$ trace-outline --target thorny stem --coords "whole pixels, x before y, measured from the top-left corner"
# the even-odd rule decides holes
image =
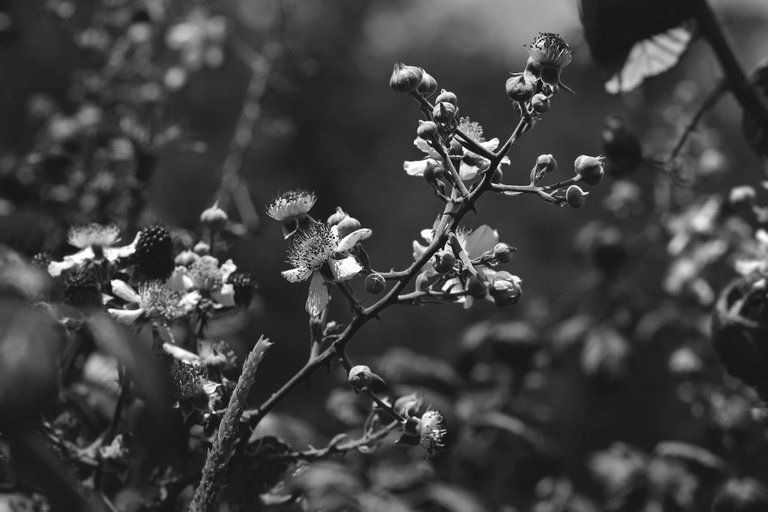
[[[386,402],[382,400],[374,393],[368,389],[363,390],[378,406],[378,407],[386,412],[401,423],[406,421],[406,419],[396,411],[394,410],[393,406]]]
[[[213,445],[208,453],[200,482],[195,492],[190,508],[190,512],[206,512],[210,510],[219,491],[223,484],[225,474],[236,443],[240,435],[240,422],[249,392],[255,381],[257,369],[267,350],[271,344],[267,338],[261,337],[256,343],[244,363],[242,372],[234,390],[213,441]]]
[[[732,47],[731,43],[723,30],[721,23],[710,6],[708,0],[700,0],[695,7],[694,16],[702,32],[712,48],[720,63],[727,78],[728,84],[737,100],[741,104],[742,108],[757,120],[764,130],[768,130],[768,106],[750,82]]]

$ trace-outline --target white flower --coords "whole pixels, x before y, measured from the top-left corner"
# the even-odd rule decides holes
[[[331,227],[323,223],[316,223],[305,232],[296,235],[288,251],[287,260],[294,268],[281,272],[282,276],[293,283],[307,280],[311,278],[306,307],[307,312],[312,316],[319,316],[331,299],[325,282],[342,282],[350,279],[359,273],[362,269],[356,258],[346,253],[360,241],[371,236],[371,229],[359,229],[339,240],[336,226]]]
[[[499,241],[498,231],[486,225],[482,225],[473,230],[460,229],[455,232],[459,243],[470,259],[478,258],[488,251],[493,252],[494,248]],[[413,254],[414,260],[419,258],[428,247],[415,240],[413,242]],[[431,243],[434,235],[434,229],[423,229],[420,234],[427,244]]]
[[[309,217],[308,213],[315,203],[316,197],[314,193],[301,189],[297,189],[279,195],[271,201],[267,208],[267,214],[274,219],[283,223],[283,232],[286,239],[293,235],[298,231],[305,231],[314,221]]]
[[[448,432],[447,423],[443,415],[438,410],[427,410],[421,418],[419,427],[420,437],[419,441],[422,447],[426,450],[427,458],[432,458],[438,455],[444,451],[446,447],[445,439]]]
[[[234,295],[234,286],[227,282],[230,275],[238,269],[230,258],[221,265],[217,258],[208,255],[200,257],[188,267],[180,266],[176,267],[167,282],[169,288],[174,291],[183,294],[181,301],[184,311],[192,311],[205,294],[209,294],[218,307],[231,307],[235,306]]]
[[[417,161],[404,161],[404,169],[409,176],[422,176],[429,166],[437,164],[442,168],[444,164],[442,157],[423,139],[416,138],[413,144],[428,156],[424,159]],[[489,168],[490,162],[489,160],[465,148],[458,171],[461,180],[471,180],[475,178],[482,172]],[[479,124],[465,117],[460,120],[459,129],[480,146],[491,152],[495,151],[499,144],[499,138],[494,138],[486,142],[482,135],[483,131]],[[506,164],[510,163],[509,157],[504,157],[500,163]]]
[[[121,280],[112,280],[111,285],[113,293],[133,307],[129,309],[121,309],[111,308],[107,311],[122,324],[131,325],[140,318],[153,319],[161,319],[167,321],[171,321],[182,316],[185,312],[181,304],[182,297],[161,281],[150,281],[139,286],[138,292],[126,282]]]
[[[114,224],[108,225],[103,225],[94,223],[84,226],[73,227],[69,230],[68,237],[68,243],[73,246],[82,249],[93,246],[102,247],[110,247],[119,240],[119,229]]]
[[[54,261],[50,263],[47,270],[52,277],[56,277],[60,276],[62,272],[81,266],[87,262],[96,259],[96,254],[93,249],[94,245],[87,245],[78,252],[64,257],[62,261]],[[120,258],[128,257],[135,252],[139,234],[130,245],[119,247],[95,246],[101,251],[106,260],[112,262]],[[73,238],[78,243],[82,243],[84,239],[78,236]],[[73,241],[72,233],[70,233],[70,243],[77,245]]]

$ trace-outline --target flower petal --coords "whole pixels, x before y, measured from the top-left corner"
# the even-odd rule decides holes
[[[480,256],[487,251],[492,251],[499,240],[498,232],[486,225],[482,225],[474,230],[466,236],[465,247],[464,247],[470,258],[474,259]]]
[[[442,160],[437,152],[423,139],[417,137],[414,141],[415,146],[426,154],[435,159]]]
[[[366,228],[362,228],[352,232],[343,238],[339,243],[336,250],[338,252],[344,252],[350,250],[358,242],[366,239],[370,237],[372,233],[371,229]]]
[[[52,261],[48,266],[47,271],[52,277],[56,277],[60,276],[63,271],[68,270],[78,265],[72,261],[63,260],[65,261],[58,262]]]
[[[414,240],[412,243],[413,247],[413,259],[416,260],[422,256],[426,250],[428,246],[425,246]]]
[[[222,285],[220,290],[214,291],[211,292],[211,297],[217,302],[223,306],[228,307],[232,307],[235,305],[234,296],[234,287],[231,283],[226,283]]]
[[[329,259],[329,265],[336,281],[345,281],[350,279],[357,275],[362,269],[362,268],[358,261],[354,257],[350,256],[341,260]]]
[[[403,167],[406,173],[411,176],[423,176],[424,172],[428,165],[428,158],[423,160],[413,161],[404,161]]]
[[[462,161],[460,165],[459,172],[459,176],[462,181],[472,180],[472,179],[476,178],[480,171],[480,166],[468,164]]]
[[[224,282],[226,282],[228,278],[233,272],[237,270],[237,266],[233,263],[232,259],[229,259],[221,265],[220,268],[222,280]]]
[[[111,281],[111,287],[114,294],[118,297],[130,303],[139,304],[140,298],[136,291],[128,284],[124,281],[116,279]]]
[[[486,149],[490,151],[495,151],[499,144],[499,139],[497,138],[493,138],[493,139],[479,143],[479,145]]]
[[[179,304],[185,314],[187,314],[195,310],[202,297],[199,291],[193,291],[186,294],[180,299]]]
[[[166,282],[167,287],[176,293],[184,293],[191,287],[192,281],[188,274],[188,268],[181,266],[176,266],[173,272]]]
[[[126,325],[131,325],[137,321],[145,311],[140,308],[138,309],[133,309],[129,310],[123,309],[107,309],[108,313],[110,314],[119,322]]]
[[[318,317],[327,306],[330,300],[330,297],[327,286],[324,280],[319,272],[314,272],[310,283],[308,295],[306,303],[306,311],[313,317]]]
[[[311,275],[313,271],[312,269],[305,267],[298,267],[290,270],[282,271],[281,274],[284,278],[290,282],[294,283],[307,280]]]
[[[140,236],[140,232],[129,245],[118,247],[104,247],[103,250],[105,257],[108,261],[114,261],[122,257],[127,257],[131,255],[135,252],[137,243]]]

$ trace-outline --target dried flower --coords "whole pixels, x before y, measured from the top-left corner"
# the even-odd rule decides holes
[[[419,426],[420,438],[420,444],[426,451],[427,458],[433,458],[445,451],[446,445],[445,439],[448,432],[447,427],[447,423],[443,415],[438,410],[429,410],[422,415]]]

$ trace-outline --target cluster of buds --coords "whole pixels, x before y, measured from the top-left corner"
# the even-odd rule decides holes
[[[561,87],[571,92],[569,88],[562,83],[560,78],[562,69],[572,61],[572,50],[562,37],[556,34],[548,33],[540,33],[529,47],[529,56],[524,71],[520,73],[513,73],[506,83],[506,93],[526,115],[539,116],[549,111],[552,97],[558,92]]]
[[[515,275],[495,268],[500,264],[509,262],[516,250],[507,244],[499,241],[498,232],[485,225],[472,231],[460,230],[450,236],[444,248],[436,253],[430,266],[423,269],[416,279],[416,289],[429,297],[455,301],[467,307],[471,306],[474,299],[484,299],[492,301],[498,306],[504,306],[516,304],[522,296],[521,279]],[[419,242],[413,241],[414,258],[419,258],[427,248]],[[422,236],[427,243],[433,242],[434,230],[422,230]]]
[[[420,67],[406,65],[401,62],[397,62],[394,67],[390,80],[390,87],[397,92],[414,93],[426,97],[431,96],[437,89],[438,84],[435,79]]]

